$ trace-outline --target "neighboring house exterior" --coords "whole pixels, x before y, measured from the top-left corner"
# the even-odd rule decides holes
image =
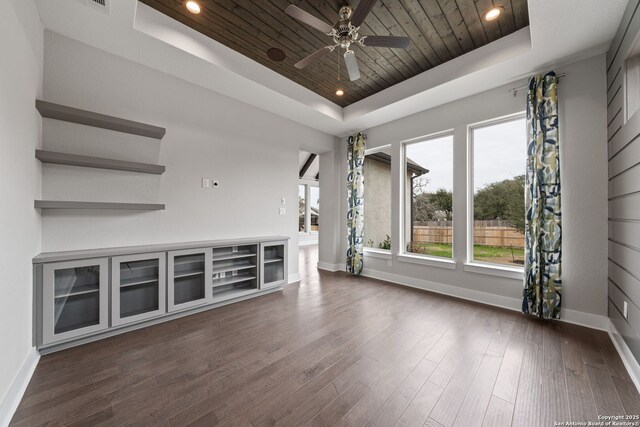
[[[391,188],[391,157],[387,150],[366,155],[363,167],[364,171],[364,246],[377,248],[391,233],[391,217],[392,213]],[[407,158],[407,169],[406,180],[407,192],[411,192],[411,179],[428,173],[428,170]],[[409,203],[407,211],[410,218],[411,207]],[[405,222],[410,227],[411,221]]]

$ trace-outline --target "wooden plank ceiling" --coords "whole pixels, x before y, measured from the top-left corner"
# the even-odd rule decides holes
[[[203,10],[199,15],[190,14],[182,3],[187,0],[139,0],[144,3],[290,79],[343,107],[358,101],[461,55],[514,32],[528,25],[528,13],[527,0],[379,0],[361,27],[360,34],[407,36],[413,40],[407,49],[378,48],[354,46],[362,77],[353,83],[349,81],[344,64],[336,50],[302,70],[293,67],[296,62],[332,42],[330,37],[286,15],[284,10],[291,3],[332,25],[336,22],[339,8],[347,3],[343,0],[198,0]],[[505,10],[495,22],[485,22],[481,16],[493,6],[500,6]],[[276,47],[282,50],[287,56],[281,63],[267,58],[266,50]],[[335,93],[339,85],[346,93],[340,98]],[[351,7],[356,7],[359,0],[350,0]]]

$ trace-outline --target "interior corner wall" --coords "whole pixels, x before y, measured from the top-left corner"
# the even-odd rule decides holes
[[[606,147],[601,143],[606,137],[606,111],[605,56],[602,54],[555,69],[559,73],[567,73],[558,85],[559,101],[562,184],[563,244],[563,316],[576,322],[602,327],[607,311],[606,303],[607,233],[607,206]],[[364,254],[365,274],[418,287],[423,287],[512,308],[517,311],[521,305],[522,279],[511,279],[465,271],[466,245],[467,125],[525,111],[526,91],[520,90],[515,98],[509,89],[527,84],[522,80],[509,85],[488,91],[366,130],[368,149],[391,144],[393,155],[399,156],[402,141],[450,129],[454,129],[454,254],[457,264],[454,270],[402,262],[398,260],[400,204],[398,194],[394,199],[392,217],[392,266],[386,260]],[[346,143],[342,142],[337,169],[346,171]],[[342,218],[340,228],[342,232],[340,253],[346,253],[346,220]],[[341,210],[345,212],[346,184],[344,172],[340,190]],[[397,168],[394,174],[393,189],[400,190],[400,175]]]
[[[162,141],[48,119],[43,120],[44,148],[51,150],[165,165],[167,170],[162,176],[54,165],[43,166],[43,197],[47,199],[159,203],[166,203],[166,210],[149,212],[117,211],[43,211],[42,228],[42,251],[51,251],[276,235],[289,236],[289,274],[294,278],[298,270],[298,232],[297,225],[298,159],[300,147],[322,154],[333,149],[333,137],[268,112],[247,105],[203,88],[49,31],[45,31],[44,78],[44,100],[164,127],[167,132]],[[201,178],[211,178],[220,181],[219,188],[201,188]],[[282,196],[286,199],[286,215],[279,214]]]
[[[3,417],[11,414],[1,413],[7,410],[15,396],[8,395],[15,385],[18,376],[32,351],[32,269],[31,260],[40,250],[40,215],[34,208],[34,200],[40,195],[40,166],[33,153],[40,145],[41,119],[35,108],[35,99],[41,96],[42,85],[43,30],[34,2],[22,0],[0,1],[0,51],[2,55],[2,64],[0,68],[0,175],[0,193],[2,197],[2,208],[0,212],[0,258],[2,262],[2,277],[0,285],[0,336],[2,343],[0,370],[0,424],[4,422]]]

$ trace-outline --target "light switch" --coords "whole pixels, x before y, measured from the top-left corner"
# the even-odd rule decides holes
[[[210,188],[211,186],[211,180],[207,178],[202,178],[201,188]]]
[[[284,207],[280,207],[279,212],[280,215],[285,215],[286,213],[286,208]]]

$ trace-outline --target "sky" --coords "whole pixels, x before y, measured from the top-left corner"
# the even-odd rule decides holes
[[[515,176],[524,174],[526,155],[526,125],[525,118],[485,127],[474,130],[474,192],[490,183],[512,178]],[[451,191],[453,187],[453,136],[446,136],[406,145],[407,157],[430,171],[427,175],[429,181],[425,191],[433,192],[441,188]]]

